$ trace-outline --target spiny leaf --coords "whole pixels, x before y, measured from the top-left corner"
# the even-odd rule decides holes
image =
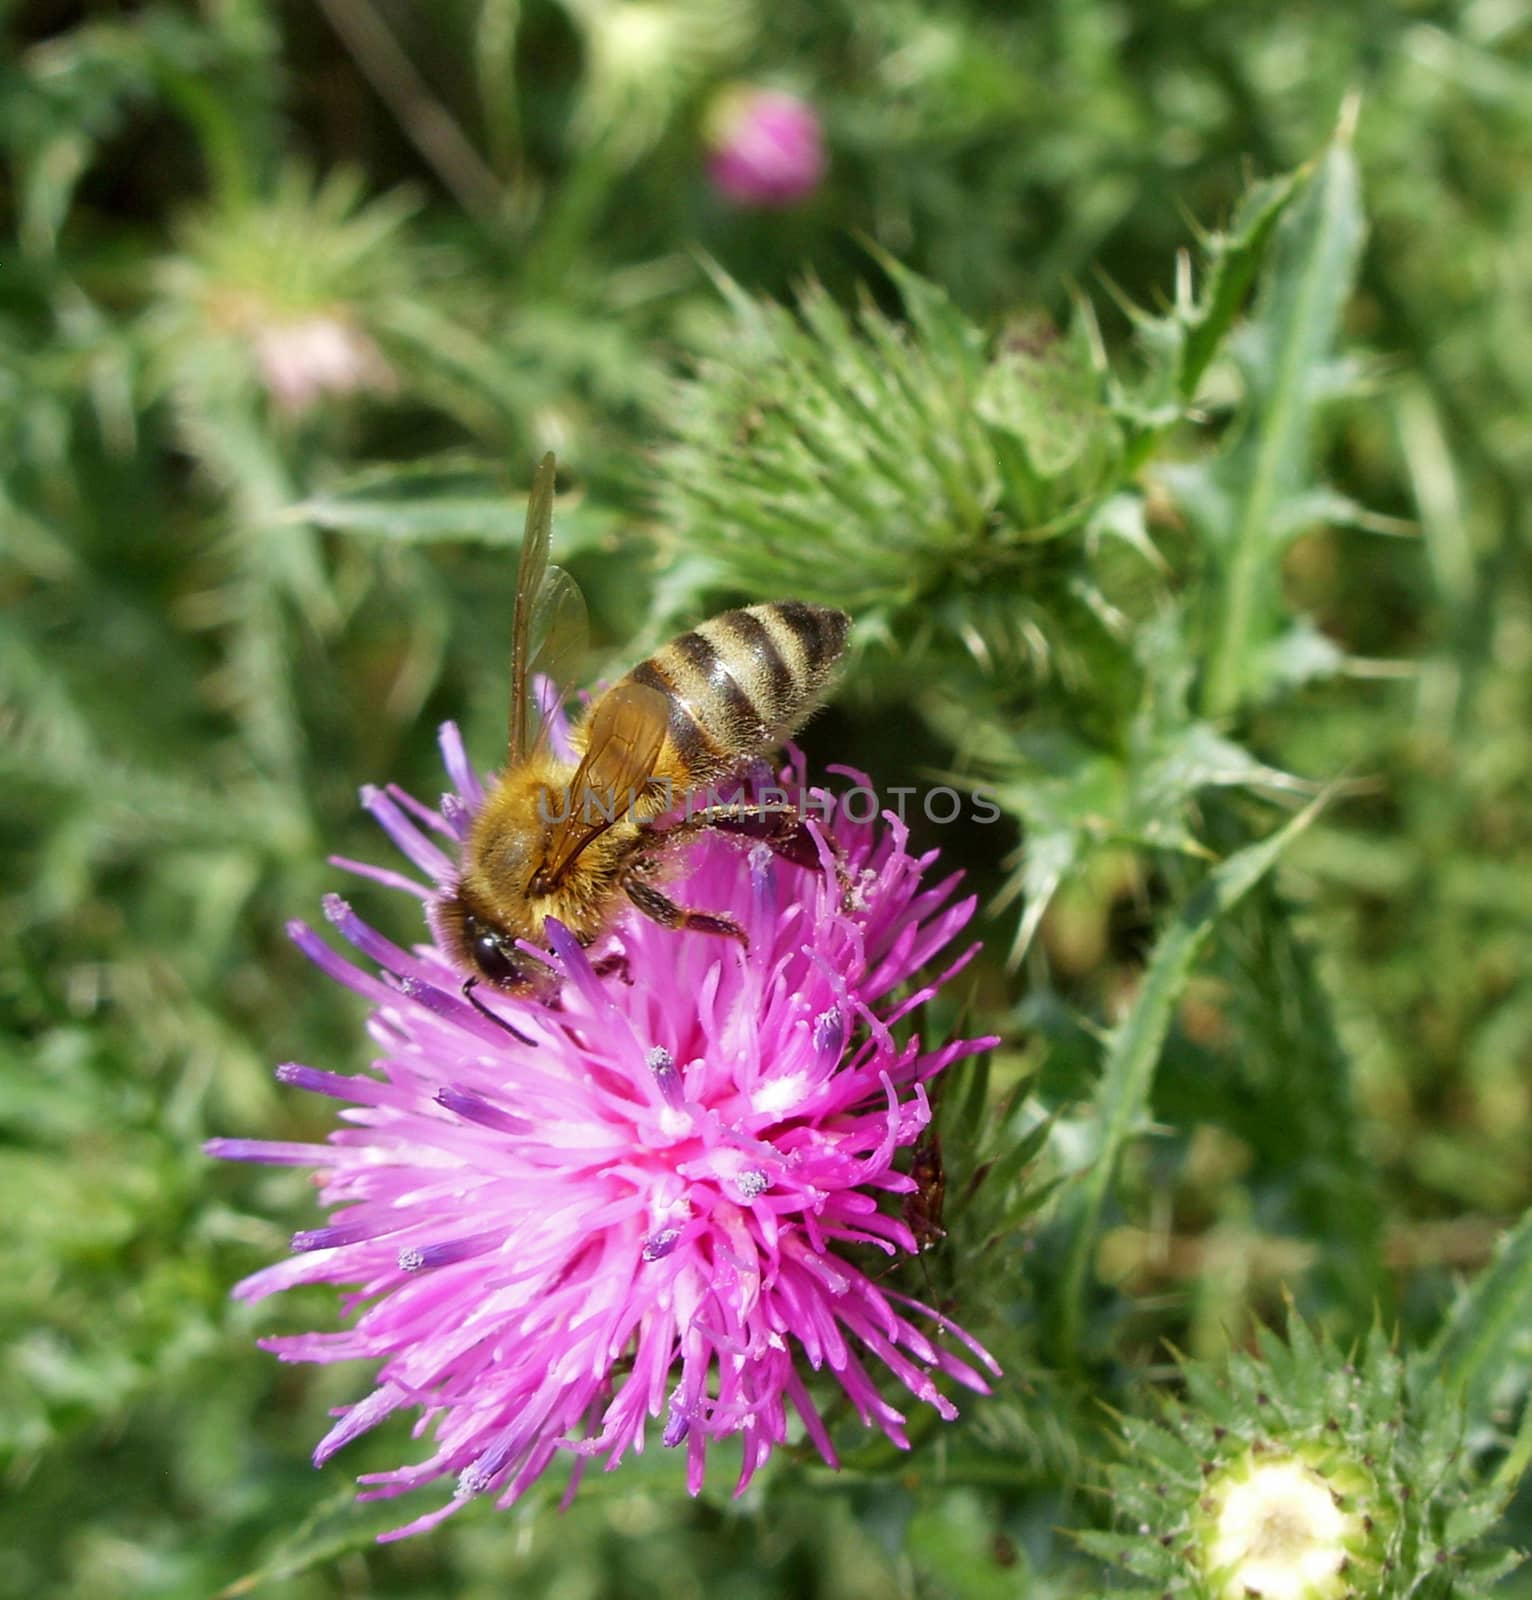
[[[1193,831],[1193,808],[1199,795],[1209,788],[1242,788],[1262,793],[1302,791],[1308,786],[1263,762],[1205,722],[1192,717],[1188,702],[1194,671],[1182,613],[1169,608],[1139,626],[1133,647],[1141,701],[1126,730],[1111,748],[1101,748],[1073,729],[1045,728],[1008,732],[999,716],[975,721],[971,706],[933,703],[927,716],[950,736],[989,784],[998,804],[1022,822],[1026,835],[996,909],[1020,898],[1025,906],[1010,953],[1013,965],[1023,958],[1055,894],[1101,850],[1127,847],[1199,856],[1208,853]]]
[[[1167,479],[1203,545],[1210,572],[1207,624],[1209,660],[1201,697],[1205,713],[1220,718],[1265,689],[1273,677],[1270,654],[1284,626],[1278,562],[1303,523],[1293,508],[1312,494],[1312,438],[1317,409],[1334,391],[1333,346],[1362,245],[1363,223],[1356,166],[1348,144],[1338,137],[1318,163],[1282,220],[1256,315],[1235,344],[1247,387],[1235,442],[1211,462],[1177,471]]]
[[[1128,306],[1139,342],[1147,357],[1147,372],[1137,383],[1114,385],[1114,407],[1127,426],[1126,459],[1130,471],[1143,463],[1169,428],[1179,422],[1196,397],[1203,374],[1233,328],[1251,286],[1266,258],[1273,232],[1303,176],[1292,174],[1254,184],[1241,199],[1228,229],[1203,236],[1201,253],[1204,261],[1200,288],[1194,287],[1192,259],[1184,254],[1179,260],[1174,303],[1160,316]]]
[[[1462,1396],[1471,1422],[1485,1422],[1498,1389],[1510,1379],[1523,1388],[1532,1380],[1532,1213],[1530,1209],[1500,1242],[1493,1261],[1458,1300],[1434,1343],[1431,1358],[1433,1378]]]

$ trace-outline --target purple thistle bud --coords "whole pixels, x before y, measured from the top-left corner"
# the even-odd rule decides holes
[[[742,208],[779,209],[789,207],[815,190],[824,176],[827,164],[820,121],[812,105],[787,92],[736,84],[718,92],[706,116],[709,178],[725,199]]]
[[[367,1497],[391,1497],[436,1481],[440,1502],[387,1538],[423,1530],[485,1492],[509,1505],[559,1458],[616,1466],[657,1422],[665,1445],[685,1444],[687,1488],[699,1490],[711,1442],[738,1435],[744,1447],[739,1489],[789,1436],[791,1414],[828,1463],[837,1461],[806,1376],[839,1386],[862,1421],[906,1449],[905,1418],[885,1390],[955,1416],[945,1385],[985,1392],[995,1362],[951,1321],[865,1272],[854,1252],[867,1245],[898,1259],[918,1248],[892,1197],[910,1188],[894,1161],[930,1121],[926,1084],[989,1040],[952,1040],[928,1052],[904,1022],[974,953],[943,954],[972,917],[973,899],[954,900],[955,880],[930,881],[898,821],[855,823],[832,809],[822,831],[833,847],[815,870],[776,860],[769,867],[720,836],[704,833],[677,862],[676,898],[738,920],[750,947],[700,933],[670,931],[630,911],[616,923],[627,979],[598,974],[604,946],[587,951],[555,924],[547,934],[557,994],[532,1001],[491,994],[492,1018],[461,998],[462,977],[434,941],[404,949],[381,937],[337,896],[324,906],[346,954],[300,923],[291,935],[326,975],[368,999],[383,1055],[371,1073],[347,1075],[290,1064],[278,1070],[284,1084],[349,1103],[326,1145],[215,1139],[208,1151],[225,1159],[316,1166],[333,1223],[297,1234],[292,1255],[237,1286],[243,1300],[318,1281],[358,1288],[359,1315],[342,1330],[263,1340],[282,1359],[377,1363],[374,1392],[342,1415],[315,1453],[319,1462],[402,1407],[422,1407],[434,1447],[424,1462],[368,1477]],[[457,843],[484,795],[453,728],[441,740],[455,795],[437,812],[395,789],[364,791],[366,807],[430,885],[372,868],[369,877],[433,902],[455,884]],[[946,968],[912,981],[936,957]],[[860,887],[848,902],[842,872]]]

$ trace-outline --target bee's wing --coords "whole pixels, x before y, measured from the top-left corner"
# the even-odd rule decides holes
[[[557,566],[549,566],[533,610],[527,686],[531,702],[528,718],[527,742],[530,749],[537,749],[548,736],[548,721],[567,696],[567,686],[576,681],[572,668],[585,654],[588,641],[587,607],[571,574]]]
[[[604,694],[592,709],[585,752],[572,781],[564,814],[553,831],[543,875],[555,883],[588,844],[634,807],[655,769],[668,729],[669,705],[664,693],[626,679]]]
[[[508,750],[508,762],[514,766],[525,760],[529,749],[530,712],[528,694],[534,642],[532,625],[547,574],[555,479],[555,457],[550,451],[540,462],[531,488],[518,569],[513,624]]]

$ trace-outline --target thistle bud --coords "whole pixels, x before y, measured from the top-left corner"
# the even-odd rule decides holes
[[[177,252],[162,263],[157,274],[160,296],[151,322],[184,416],[192,420],[193,448],[203,450],[220,432],[199,422],[225,405],[232,373],[253,379],[282,417],[297,419],[329,400],[397,394],[401,381],[370,329],[387,323],[389,307],[405,292],[411,268],[403,228],[414,203],[402,194],[367,200],[360,175],[342,170],[319,180],[296,165],[279,175],[267,194],[218,201],[180,220]]]
[[[1080,1534],[1083,1546],[1127,1575],[1126,1590],[1149,1597],[1194,1596],[1201,1600],[1385,1600],[1398,1596],[1483,1594],[1517,1557],[1477,1541],[1497,1517],[1497,1491],[1474,1482],[1458,1447],[1461,1425],[1454,1398],[1401,1361],[1375,1329],[1359,1361],[1351,1362],[1292,1317],[1286,1342],[1263,1331],[1257,1355],[1235,1354],[1222,1369],[1187,1361],[1182,1368],[1186,1403],[1163,1401],[1159,1419],[1125,1421],[1125,1462],[1110,1472],[1112,1499],[1130,1532]]]
[[[824,176],[827,164],[819,118],[808,102],[786,92],[736,84],[718,93],[707,115],[705,134],[710,151],[708,169],[712,183],[725,199],[743,208],[778,209],[788,207],[812,193]]]
[[[1201,1567],[1213,1594],[1235,1600],[1257,1593],[1266,1600],[1347,1600],[1361,1571],[1378,1565],[1369,1548],[1369,1523],[1379,1508],[1375,1482],[1344,1454],[1335,1459],[1309,1459],[1304,1452],[1267,1454],[1252,1449],[1225,1466],[1207,1484],[1193,1520],[1196,1536],[1193,1563]],[[1353,1492],[1343,1494],[1339,1480],[1345,1480]]]

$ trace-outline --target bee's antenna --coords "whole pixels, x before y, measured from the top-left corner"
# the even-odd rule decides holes
[[[477,977],[469,977],[462,983],[461,992],[464,998],[480,1015],[503,1029],[524,1045],[534,1048],[538,1042],[520,1032],[501,1016],[485,1005],[474,992],[480,981]]]

